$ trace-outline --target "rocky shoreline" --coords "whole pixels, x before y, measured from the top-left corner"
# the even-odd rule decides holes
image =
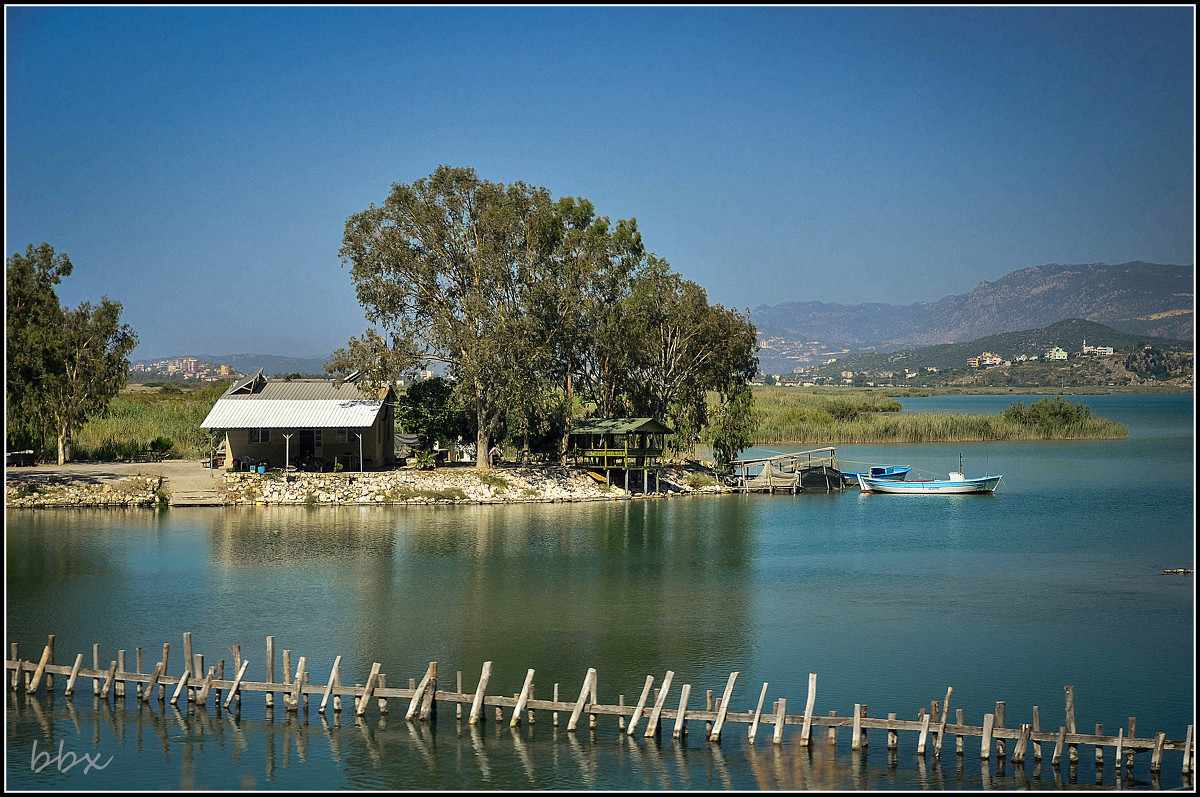
[[[627,491],[620,486],[598,482],[583,469],[556,466],[499,468],[483,471],[473,467],[455,466],[422,471],[413,469],[356,473],[223,473],[214,482],[210,500],[195,505],[384,505],[550,503],[653,498],[674,495],[720,494],[734,491],[722,485],[709,468],[693,463],[664,468],[659,483],[659,493],[642,494],[638,485]],[[158,475],[128,477],[118,482],[104,482],[62,475],[34,482],[11,477],[6,486],[6,506],[24,508],[47,507],[148,506],[175,505],[171,482]]]

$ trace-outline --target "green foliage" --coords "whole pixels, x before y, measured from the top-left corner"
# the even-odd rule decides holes
[[[339,462],[335,462],[333,472],[337,473],[342,472],[344,468],[343,463]]]
[[[490,486],[501,491],[507,490],[510,486],[509,482],[501,476],[492,473],[480,472],[478,475],[479,483]]]
[[[693,489],[698,489],[715,485],[717,482],[713,477],[702,473],[689,473],[686,478],[686,484]]]
[[[161,394],[168,395],[183,395],[184,393],[183,389],[179,386],[171,383],[167,383],[162,385],[159,391]]]
[[[718,467],[722,468],[735,459],[741,451],[753,444],[754,436],[760,422],[760,412],[756,409],[752,390],[745,386],[740,386],[727,395],[721,396],[708,430],[708,440],[712,447]]]
[[[141,459],[147,455],[148,447],[144,441],[162,438],[174,442],[164,450],[179,458],[196,459],[207,456],[211,451],[208,433],[198,427],[226,387],[216,383],[189,394],[123,393],[113,399],[102,413],[89,419],[78,433],[74,445],[75,454],[80,459],[98,461]]]
[[[318,497],[316,493],[310,490],[305,497],[305,505],[312,506],[318,503]]]
[[[429,444],[438,441],[449,443],[455,441],[460,437],[469,438],[474,435],[470,416],[461,410],[456,400],[451,382],[443,377],[435,377],[430,379],[413,382],[396,399],[396,422],[407,432],[418,435]]]
[[[159,508],[162,509],[168,508],[170,503],[168,494],[160,488],[156,493],[156,501]]]
[[[1018,424],[1035,428],[1045,435],[1050,436],[1066,430],[1085,428],[1093,419],[1090,407],[1080,402],[1071,402],[1058,396],[1052,399],[1048,397],[1042,399],[1026,407],[1025,402],[1012,402],[1003,414],[1005,419]]]
[[[432,470],[436,468],[436,459],[434,453],[428,450],[418,450],[414,452],[413,457],[418,470]]]

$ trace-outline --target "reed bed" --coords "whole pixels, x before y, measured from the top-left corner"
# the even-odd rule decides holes
[[[190,394],[142,394],[126,393],[114,398],[104,413],[91,419],[76,434],[73,441],[73,458],[79,460],[106,461],[118,459],[140,459],[148,455],[154,441],[164,439],[171,442],[170,447],[159,446],[161,454],[172,458],[195,459],[207,457],[210,452],[208,432],[200,428],[201,423],[226,387],[222,385],[218,388],[206,388]]]

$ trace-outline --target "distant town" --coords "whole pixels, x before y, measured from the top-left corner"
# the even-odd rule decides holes
[[[215,381],[235,379],[244,375],[228,364],[201,362],[195,357],[181,356],[174,359],[162,360],[155,362],[135,362],[131,364],[129,373],[131,379],[137,381],[158,376],[200,381]]]

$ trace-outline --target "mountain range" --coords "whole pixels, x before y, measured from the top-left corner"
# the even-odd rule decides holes
[[[822,351],[846,354],[868,351],[881,352],[975,340],[1000,333],[1043,328],[1070,318],[1086,319],[1129,334],[1187,340],[1194,339],[1194,265],[1164,265],[1137,261],[1116,265],[1097,263],[1078,265],[1051,264],[1027,268],[979,285],[968,294],[948,296],[937,301],[902,305],[874,303],[853,305],[816,302],[792,302],[755,308],[749,313],[762,341],[772,341],[774,350],[759,353],[764,372],[774,361],[794,365],[799,358],[786,356],[786,341],[801,345],[819,342]]]

